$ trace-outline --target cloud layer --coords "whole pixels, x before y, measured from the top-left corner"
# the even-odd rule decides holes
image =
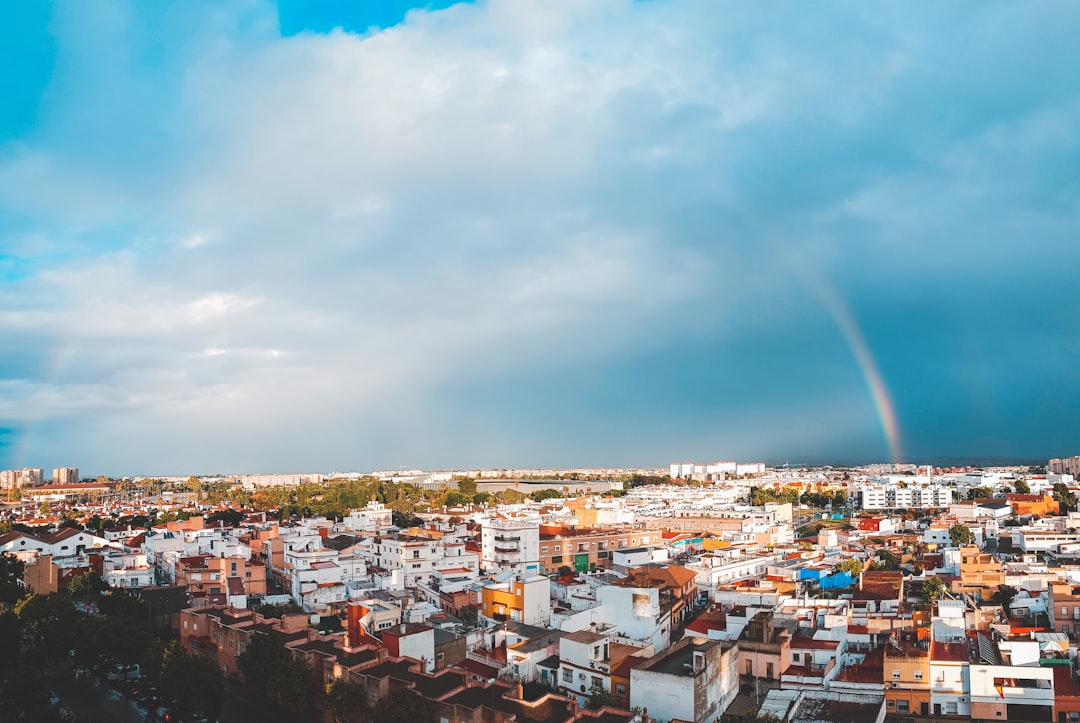
[[[753,4],[495,1],[408,14],[404,23],[382,31],[280,34],[275,7],[258,2],[153,8],[122,3],[63,3],[54,8],[55,70],[32,129],[0,146],[0,430],[0,462],[126,473],[493,465],[666,464],[670,458],[883,459],[889,453],[863,377],[834,320],[805,279],[821,278],[849,305],[893,395],[908,456],[1070,454],[1078,432],[1080,307],[1071,286],[1079,266],[1077,33],[1080,15],[1071,4],[910,7],[839,4],[773,11]]]

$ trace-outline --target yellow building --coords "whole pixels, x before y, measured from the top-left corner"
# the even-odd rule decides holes
[[[931,699],[930,689],[929,638],[921,639],[917,630],[896,630],[886,646],[884,656],[883,669],[887,715],[908,714],[929,715]]]

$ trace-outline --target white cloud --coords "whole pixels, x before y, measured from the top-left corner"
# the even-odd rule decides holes
[[[413,11],[404,24],[379,33],[276,36],[273,7],[257,4],[194,10],[182,4],[163,29],[161,65],[137,67],[140,21],[118,10],[103,24],[67,15],[58,22],[62,69],[39,132],[0,155],[0,202],[35,219],[38,228],[21,236],[20,253],[44,258],[34,277],[0,292],[0,333],[72,352],[53,374],[17,373],[0,388],[0,408],[10,421],[31,404],[41,418],[74,426],[80,415],[97,421],[70,434],[36,438],[26,452],[45,465],[61,451],[118,472],[155,464],[248,467],[384,465],[393,456],[416,457],[407,419],[450,419],[474,413],[452,391],[483,379],[519,375],[522,388],[535,367],[596,368],[658,346],[689,354],[708,337],[739,341],[763,326],[784,333],[821,310],[778,301],[797,283],[769,238],[778,233],[842,273],[849,246],[837,228],[847,222],[895,221],[909,239],[926,230],[915,203],[946,219],[957,196],[957,163],[993,175],[977,154],[1013,138],[1047,137],[1052,148],[1072,142],[1073,105],[994,131],[898,140],[896,114],[912,75],[926,71],[927,29],[911,18],[894,26],[856,10],[816,9],[790,21],[716,3],[492,2],[435,12]],[[858,406],[846,402],[803,445],[860,437]],[[461,450],[461,463],[486,444],[446,429],[452,444],[423,440],[420,445]],[[917,255],[883,230],[858,243]],[[753,441],[714,422],[710,429],[751,450]],[[85,68],[77,62],[100,45],[110,51]],[[93,121],[85,143],[72,124],[84,115]],[[881,145],[903,161],[873,158]]]

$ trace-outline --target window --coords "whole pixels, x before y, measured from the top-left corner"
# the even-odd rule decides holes
[[[898,670],[893,670],[892,673],[892,677],[895,681],[896,680],[900,679],[900,671]]]
[[[573,671],[569,668],[564,668],[562,671],[562,678],[564,682],[573,683]]]
[[[561,551],[561,545],[555,545],[554,548],[554,552],[558,552]]]
[[[626,686],[619,682],[616,686],[616,695],[621,697],[626,695]]]
[[[413,558],[416,559],[420,557],[420,551],[418,550],[413,550]]]
[[[890,700],[887,701],[887,708],[892,709],[894,708],[894,701],[890,699]]]
[[[909,700],[897,700],[897,713],[907,713],[910,711],[909,704]]]
[[[542,546],[540,551],[545,553],[548,552],[548,547],[546,546]]]
[[[917,670],[914,672],[914,676],[915,680],[920,680],[920,682],[923,678],[923,673],[921,670]]]
[[[596,688],[603,688],[603,682],[601,678],[597,676],[592,676],[591,683],[591,687]]]

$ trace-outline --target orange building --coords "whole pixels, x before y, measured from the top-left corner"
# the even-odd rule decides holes
[[[1021,516],[1027,515],[1048,516],[1060,514],[1059,509],[1059,504],[1053,497],[1044,495],[1007,494],[1006,499],[1012,506],[1016,515]]]
[[[249,561],[240,556],[219,558],[207,555],[197,555],[178,559],[176,567],[176,584],[187,586],[193,597],[203,597],[209,594],[226,594],[227,590],[227,580],[234,577],[242,582],[247,595],[266,595],[266,576],[264,567],[260,561],[256,560]]]
[[[930,683],[929,637],[921,638],[916,630],[896,630],[885,647],[883,667],[887,714],[908,714],[929,715],[931,702]]]

